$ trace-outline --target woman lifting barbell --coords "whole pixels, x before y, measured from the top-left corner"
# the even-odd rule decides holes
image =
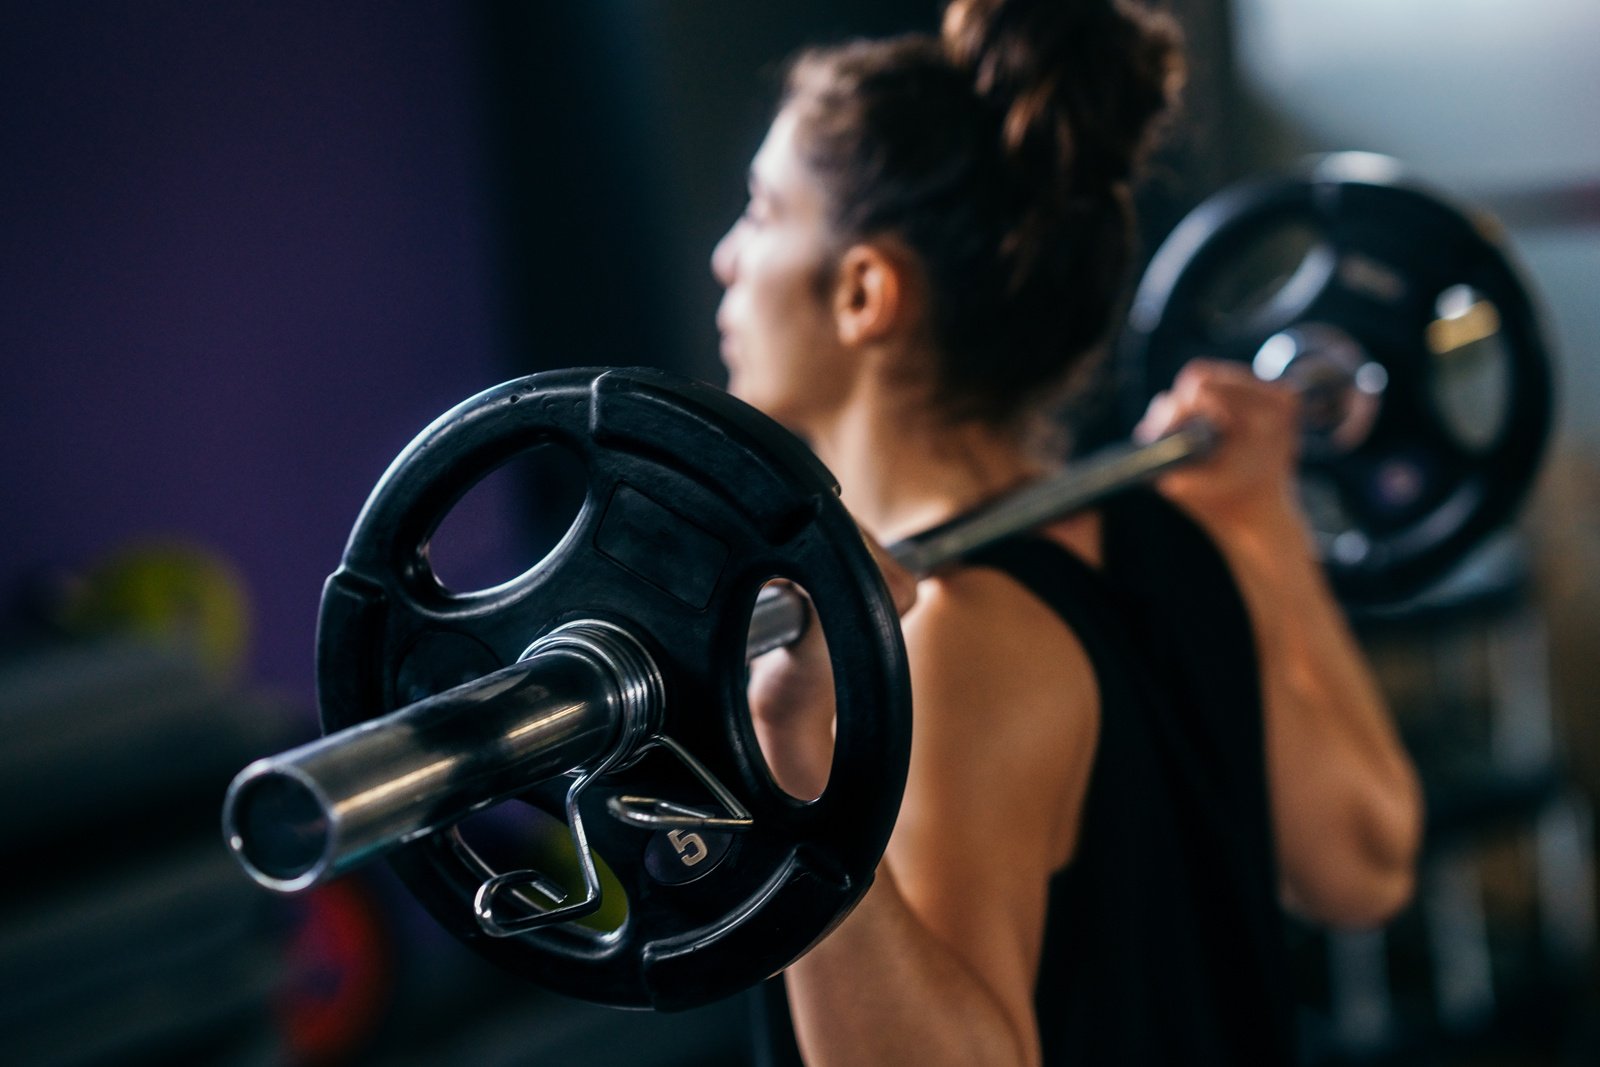
[[[1284,1063],[1295,1058],[1279,899],[1313,919],[1345,924],[1380,923],[1408,900],[1421,824],[1419,789],[1376,686],[1316,564],[1294,496],[1295,399],[1238,367],[1193,363],[1152,406],[1139,432],[1154,435],[1196,415],[1214,421],[1224,440],[1210,460],[1025,537],[1012,538],[924,581],[903,620],[915,700],[914,752],[901,814],[875,884],[849,918],[767,990],[769,1055],[813,1063]],[[712,267],[726,291],[717,317],[732,391],[801,433],[841,480],[845,501],[872,538],[888,542],[970,509],[1036,477],[1046,465],[1031,447],[1043,413],[1110,330],[1131,255],[1131,182],[1183,75],[1178,32],[1168,18],[1124,0],[953,0],[940,36],[861,42],[801,54],[750,174],[750,206],[716,248]],[[815,637],[754,663],[750,701],[771,770],[791,793],[814,796],[827,776],[829,714]]]

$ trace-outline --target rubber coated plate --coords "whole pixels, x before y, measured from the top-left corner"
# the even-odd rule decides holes
[[[571,370],[538,374],[490,389],[444,414],[410,444],[378,483],[356,523],[341,566],[327,583],[317,637],[319,694],[324,729],[330,732],[382,714],[419,695],[514,661],[534,639],[567,620],[596,617],[623,626],[647,647],[664,675],[666,705],[661,731],[686,747],[748,807],[756,826],[733,841],[686,842],[684,854],[707,864],[692,877],[663,878],[659,837],[609,818],[604,801],[617,793],[659,796],[692,805],[715,804],[701,785],[659,749],[594,784],[581,807],[591,844],[625,888],[628,918],[608,936],[567,924],[500,940],[483,936],[472,913],[472,895],[490,873],[453,833],[443,832],[399,850],[393,863],[409,887],[447,928],[497,963],[568,995],[620,1006],[682,1008],[714,1000],[764,979],[800,955],[847,912],[869,884],[896,817],[910,752],[908,683],[896,612],[829,475],[797,439],[752,409],[713,388],[651,370]],[[796,580],[811,594],[828,633],[852,635],[829,643],[837,689],[837,739],[828,788],[810,804],[794,800],[772,783],[760,756],[743,694],[745,631],[757,590],[778,575]],[[545,560],[502,586],[468,595],[448,592],[429,569],[427,541],[456,501],[509,456],[548,444],[565,448],[583,461],[588,493],[571,529]],[[557,813],[568,779],[529,784],[527,799]]]

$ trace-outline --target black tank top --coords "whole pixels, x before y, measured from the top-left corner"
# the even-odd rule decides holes
[[[1052,880],[1035,1007],[1046,1064],[1279,1065],[1295,1062],[1290,985],[1266,786],[1262,709],[1252,632],[1242,599],[1220,554],[1197,526],[1152,491],[1122,493],[1102,505],[1103,569],[1096,571],[1054,542],[1031,536],[1015,537],[970,555],[967,563],[1002,570],[1051,607],[1083,642],[1099,685],[1101,726],[1074,859]],[[758,1065],[799,1064],[780,977],[768,983],[756,998]]]

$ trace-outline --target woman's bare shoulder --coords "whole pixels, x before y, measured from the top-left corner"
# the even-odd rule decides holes
[[[1098,688],[1090,661],[1079,638],[1053,610],[1010,577],[990,569],[966,568],[924,582],[915,609],[904,619],[915,706],[913,777],[907,799],[941,821],[960,817],[951,808],[981,795],[990,814],[1032,827],[1033,846],[1048,856],[1051,870],[1070,856],[1099,728]]]
[[[904,629],[914,668],[967,690],[973,682],[1011,692],[1040,684],[1049,685],[1052,694],[1074,693],[1093,697],[1095,690],[1093,671],[1082,641],[1053,608],[1013,578],[997,570],[983,567],[960,567],[926,580],[920,585],[917,602],[904,619]]]

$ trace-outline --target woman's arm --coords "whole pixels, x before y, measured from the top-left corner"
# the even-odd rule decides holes
[[[1251,615],[1261,661],[1269,783],[1287,903],[1312,918],[1348,926],[1382,923],[1410,899],[1423,821],[1420,787],[1376,681],[1328,585],[1294,494],[1294,467],[1298,438],[1297,401],[1288,389],[1259,382],[1240,364],[1197,362],[1185,368],[1171,390],[1155,401],[1139,435],[1152,436],[1196,415],[1211,419],[1223,433],[1218,453],[1203,464],[1163,477],[1160,488],[1205,526],[1228,560]]]
[[[791,1009],[802,1054],[809,1064],[1037,1064],[1040,1054],[1033,1002],[1050,877],[1071,852],[1098,727],[1097,697],[1090,665],[1078,641],[1045,606],[998,573],[970,570],[923,582],[921,598],[904,620],[916,704],[912,760],[901,814],[876,883],[840,927],[786,972]]]
[[[1340,925],[1374,925],[1388,920],[1411,899],[1423,819],[1420,787],[1412,764],[1400,742],[1376,682],[1329,589],[1301,516],[1287,513],[1221,542],[1257,626],[1263,671],[1269,780],[1287,904],[1308,916]]]

